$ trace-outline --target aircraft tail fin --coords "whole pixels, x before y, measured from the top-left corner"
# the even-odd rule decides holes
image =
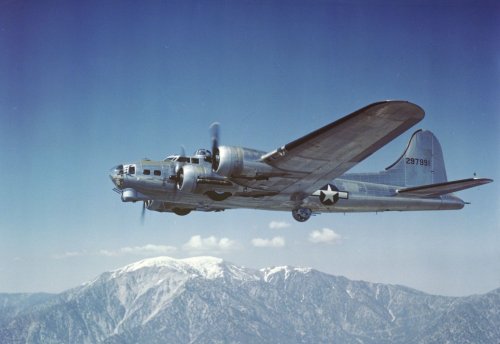
[[[442,183],[447,183],[447,176],[441,146],[438,140],[432,132],[425,130],[416,130],[410,139],[406,148],[401,156],[391,165],[383,171],[376,173],[351,173],[345,176],[348,179],[390,185],[405,187],[409,187]]]
[[[405,151],[400,158],[383,172],[389,180],[395,181],[395,185],[400,185],[404,187],[399,189],[398,193],[404,195],[424,197],[434,197],[448,194],[492,182],[492,179],[484,178],[471,178],[452,181],[448,181],[441,146],[438,140],[432,132],[423,130],[418,130],[412,136]]]
[[[391,181],[392,185],[412,186],[427,185],[447,182],[447,176],[441,146],[438,140],[432,132],[425,130],[418,130],[412,136],[407,147],[400,158],[394,163],[388,167],[384,172]]]
[[[391,165],[381,172],[377,173],[355,173],[346,175],[346,179],[397,186],[401,187],[396,191],[402,195],[425,197],[434,197],[448,194],[462,190],[492,182],[493,180],[486,178],[472,178],[453,181],[448,181],[441,146],[438,140],[432,132],[425,130],[419,130],[414,132],[403,154]]]

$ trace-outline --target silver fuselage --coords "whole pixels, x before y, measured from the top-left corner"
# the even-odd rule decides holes
[[[453,195],[446,195],[424,198],[398,195],[398,185],[390,185],[370,182],[371,175],[367,174],[365,179],[358,174],[345,174],[331,181],[332,185],[349,196],[339,199],[332,205],[325,205],[320,201],[318,196],[311,195],[300,200],[300,204],[295,201],[291,193],[281,192],[274,195],[265,195],[265,190],[255,190],[234,182],[229,185],[223,185],[219,186],[207,185],[206,190],[216,189],[221,193],[226,192],[231,193],[232,197],[222,200],[213,200],[205,194],[205,189],[201,188],[195,192],[180,191],[174,177],[178,163],[170,161],[159,161],[143,160],[135,164],[125,165],[134,167],[134,173],[120,173],[116,170],[112,170],[110,177],[121,193],[123,201],[127,202],[146,201],[148,209],[167,213],[173,209],[186,209],[202,211],[220,211],[226,209],[246,208],[282,211],[289,211],[298,207],[306,207],[317,213],[328,212],[373,212],[394,211],[445,210],[460,209],[464,207],[464,202],[459,198]],[[211,168],[210,163],[199,159],[198,164],[207,170]]]

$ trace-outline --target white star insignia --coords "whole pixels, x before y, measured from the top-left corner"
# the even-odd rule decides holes
[[[320,202],[324,205],[330,206],[334,204],[341,199],[348,199],[348,192],[340,191],[334,186],[330,184],[326,184],[323,189],[320,189],[316,191],[311,195],[315,196],[319,196],[319,198]]]
[[[338,192],[333,190],[332,189],[329,183],[326,190],[321,190],[320,195],[321,198],[323,203],[329,204],[330,203],[332,204],[336,202],[335,196],[337,196]]]

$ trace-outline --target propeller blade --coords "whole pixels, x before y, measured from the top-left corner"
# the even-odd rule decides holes
[[[141,224],[144,224],[145,218],[146,204],[145,200],[143,203],[141,215]]]
[[[176,177],[180,169],[184,163],[177,162],[175,165],[175,175]],[[185,146],[181,144],[180,157],[186,157]]]
[[[214,122],[210,127],[210,132],[212,144],[212,167],[215,171],[217,166],[216,158],[218,154],[218,150],[220,137],[220,125],[218,122]]]

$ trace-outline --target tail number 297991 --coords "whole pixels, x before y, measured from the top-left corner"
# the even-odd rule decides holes
[[[431,166],[431,160],[426,159],[414,158],[406,157],[405,163],[411,165],[430,166]]]

